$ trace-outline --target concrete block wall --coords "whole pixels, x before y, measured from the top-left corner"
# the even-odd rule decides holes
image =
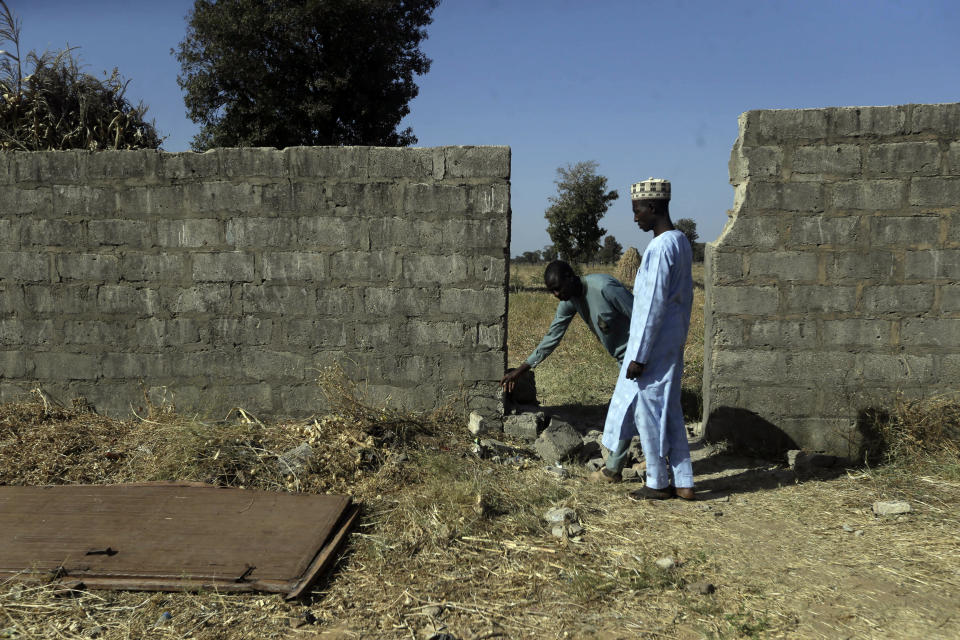
[[[320,369],[337,362],[376,399],[413,409],[429,409],[463,391],[481,408],[489,405],[505,365],[510,149],[501,147],[382,148],[217,149],[203,154],[147,151],[0,153],[0,400],[10,400],[38,386],[61,402],[83,395],[100,411],[121,416],[144,404],[144,391],[155,400],[172,401],[179,410],[221,416],[237,405],[258,415],[305,415],[322,408],[323,399],[316,381]]]
[[[751,111],[742,115],[729,167],[736,200],[720,238],[706,247],[704,428],[708,436],[762,448],[804,447],[854,457],[861,454],[864,409],[889,407],[898,392],[914,396],[956,391],[960,378],[960,104]]]

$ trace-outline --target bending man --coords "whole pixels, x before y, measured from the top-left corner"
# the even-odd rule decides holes
[[[531,355],[517,368],[510,371],[499,382],[508,392],[512,391],[517,381],[523,373],[535,367],[551,354],[563,337],[575,315],[579,314],[607,351],[622,365],[629,336],[631,312],[634,304],[633,296],[617,279],[605,274],[594,274],[578,277],[567,262],[556,260],[547,265],[544,275],[545,286],[560,302],[548,331]],[[631,436],[627,436],[625,440],[614,443],[607,461],[606,467],[590,476],[593,481],[617,482],[627,457]]]
[[[684,349],[690,321],[693,293],[691,266],[692,249],[685,235],[675,229],[669,216],[670,182],[651,178],[632,186],[631,195],[634,220],[643,231],[653,231],[654,237],[645,250],[634,284],[634,301],[629,339],[617,383],[605,423],[603,442],[608,448],[635,434],[640,436],[646,464],[646,486],[629,494],[632,499],[665,499],[675,495],[688,500],[694,498],[692,467],[680,399]]]

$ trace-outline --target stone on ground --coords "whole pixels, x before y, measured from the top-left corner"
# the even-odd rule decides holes
[[[876,515],[884,516],[887,515],[897,515],[907,513],[911,511],[911,506],[908,502],[902,501],[878,501],[873,504],[873,510]]]
[[[544,515],[545,520],[552,523],[560,523],[562,524],[576,521],[577,519],[576,513],[572,508],[566,507],[554,507],[547,511]]]
[[[313,450],[308,443],[302,443],[296,447],[285,452],[278,457],[278,464],[280,472],[284,474],[298,474],[307,470],[313,460],[314,456]]]
[[[554,419],[550,424],[540,435],[534,444],[534,448],[539,456],[549,464],[556,464],[575,457],[582,447],[582,439],[578,432],[568,423]]]
[[[664,570],[670,570],[676,567],[676,562],[673,558],[669,557],[662,557],[655,561],[655,564],[660,568]]]
[[[475,411],[470,413],[468,423],[468,431],[475,436],[485,435],[486,434],[496,430],[492,421]]]
[[[547,423],[547,418],[544,412],[527,412],[505,416],[503,423],[503,430],[506,435],[530,441],[535,441]]]

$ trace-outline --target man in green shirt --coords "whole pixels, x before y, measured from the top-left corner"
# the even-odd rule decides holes
[[[633,295],[617,279],[605,274],[594,274],[578,277],[569,264],[557,259],[546,266],[544,281],[546,288],[560,301],[553,321],[546,334],[530,356],[520,366],[504,375],[499,384],[508,392],[512,391],[517,381],[524,373],[540,364],[559,344],[575,315],[579,315],[610,354],[622,365],[628,339],[633,305]],[[605,470],[598,471],[592,478],[599,481],[614,482],[620,479],[620,471],[627,457],[630,439],[625,439],[609,456]]]

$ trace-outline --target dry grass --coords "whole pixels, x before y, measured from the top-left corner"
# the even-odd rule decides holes
[[[584,481],[584,469],[571,466],[572,477],[561,480],[531,459],[505,465],[474,457],[460,420],[448,411],[417,416],[369,406],[355,387],[333,370],[321,379],[336,413],[294,423],[261,424],[237,411],[230,422],[202,423],[157,409],[143,419],[119,423],[75,408],[52,408],[37,398],[0,408],[0,482],[14,484],[184,479],[285,491],[348,492],[364,505],[363,516],[333,574],[303,602],[285,603],[279,596],[174,593],[60,592],[52,585],[26,588],[11,582],[0,584],[0,638],[390,638],[425,638],[442,629],[458,638],[952,638],[960,636],[955,604],[960,593],[960,482],[955,474],[960,405],[942,400],[926,405],[904,403],[881,426],[889,455],[882,466],[799,479],[776,464],[701,451],[695,469],[703,501],[634,504],[625,497],[635,485],[596,486]],[[538,382],[553,404],[605,403],[617,367],[578,321],[560,348],[538,370]],[[545,293],[523,291],[511,295],[510,360],[517,360],[537,342],[556,305]],[[574,539],[555,539],[541,514],[552,505],[573,507],[586,531]],[[297,477],[284,475],[275,464],[281,452],[306,440],[317,451],[317,462]],[[880,499],[908,499],[915,510],[897,518],[875,518],[870,505]],[[695,362],[699,311],[694,318],[687,358]],[[654,561],[669,554],[679,566],[661,570]],[[707,596],[689,588],[704,581],[717,587]],[[312,622],[293,630],[290,619]],[[541,373],[551,361],[558,366],[551,374]]]

